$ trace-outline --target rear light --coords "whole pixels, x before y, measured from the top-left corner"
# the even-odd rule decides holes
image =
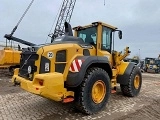
[[[39,80],[39,85],[43,86],[43,80]]]

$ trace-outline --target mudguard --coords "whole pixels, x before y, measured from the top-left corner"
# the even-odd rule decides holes
[[[95,67],[99,67],[99,66],[105,69],[105,71],[106,69],[111,79],[112,74],[112,70],[110,65],[109,62],[108,58],[106,57],[90,56],[80,56],[75,58],[75,59],[81,60],[83,61],[79,72],[73,72],[69,71],[66,82],[65,82],[67,87],[76,87],[81,84],[81,83],[84,78],[86,72],[89,67],[94,64],[95,65],[97,66]]]
[[[117,77],[117,83],[124,85],[127,85],[128,83],[129,78],[132,71],[134,67],[138,67],[133,63],[128,63],[130,64],[126,64],[128,65],[125,70],[123,74],[121,76],[120,73]]]

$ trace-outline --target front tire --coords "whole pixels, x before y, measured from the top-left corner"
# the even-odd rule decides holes
[[[131,97],[133,97],[138,95],[140,91],[142,83],[142,75],[140,69],[138,67],[134,67],[130,75],[130,77],[127,85],[120,85],[122,93],[123,93],[123,95]]]
[[[106,71],[100,68],[94,67],[89,69],[88,69],[84,78],[84,79],[78,89],[75,93],[75,96],[76,108],[82,112],[86,114],[92,114],[96,113],[100,111],[104,108],[105,108],[106,104],[108,101],[110,94],[111,90],[110,89],[110,79]]]

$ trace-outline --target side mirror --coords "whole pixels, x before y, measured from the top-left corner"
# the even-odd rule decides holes
[[[119,39],[122,39],[122,31],[119,31],[118,33]]]

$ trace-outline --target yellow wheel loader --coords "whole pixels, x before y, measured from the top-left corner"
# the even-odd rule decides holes
[[[144,70],[146,72],[152,72],[149,70],[152,70],[153,66],[154,63],[155,65],[155,58],[151,58],[147,57],[145,59],[145,63],[144,67],[145,65]]]
[[[118,31],[120,40],[122,37],[122,32],[115,27],[105,23],[101,22],[95,22],[91,24],[84,26],[80,26],[73,28],[74,32],[74,36],[72,36],[72,31],[70,25],[67,23],[65,23],[66,32],[65,36],[58,37],[54,39],[52,43],[27,48],[22,51],[20,63],[20,68],[16,69],[12,78],[13,84],[20,84],[21,88],[32,93],[51,99],[55,101],[68,102],[74,101],[76,108],[82,112],[86,114],[91,114],[96,113],[105,108],[111,93],[116,91],[117,84],[120,84],[121,89],[122,93],[126,96],[133,97],[138,95],[140,91],[142,82],[142,76],[139,68],[133,63],[123,61],[124,58],[130,54],[129,47],[126,47],[124,53],[118,52],[112,48],[113,44],[113,37],[114,32]]]
[[[155,73],[159,73],[160,71],[160,60],[156,58],[154,58],[150,61],[150,65],[149,63],[148,66],[147,72]]]

